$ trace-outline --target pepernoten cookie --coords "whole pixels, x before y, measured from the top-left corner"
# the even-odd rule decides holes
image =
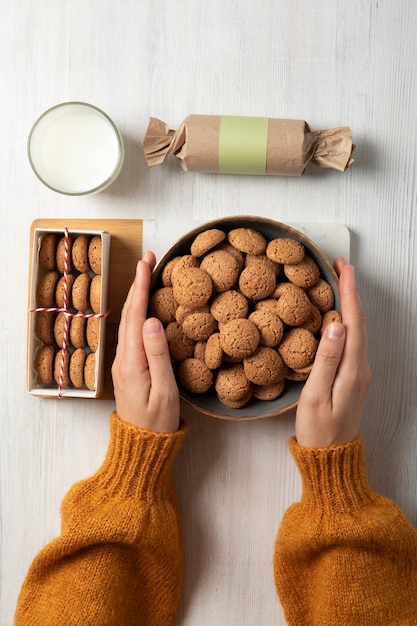
[[[88,346],[92,352],[96,352],[98,348],[99,342],[99,328],[100,322],[99,318],[89,317],[86,323],[86,329],[85,333]],[[74,318],[73,321],[74,322],[77,318]]]
[[[72,291],[72,302],[74,307],[77,311],[85,313],[89,307],[90,304],[89,299],[90,286],[91,278],[89,273],[85,272],[78,275],[75,280],[73,284]]]
[[[209,390],[213,383],[213,373],[202,360],[194,358],[188,358],[180,364],[178,371],[179,380],[184,387],[191,392],[196,393],[204,393]]]
[[[59,308],[64,308],[65,303],[64,300],[65,278],[63,275],[57,283],[55,297],[56,303]],[[72,305],[72,288],[74,284],[75,280],[75,275],[71,273],[66,276],[66,307],[68,310]]]
[[[195,267],[186,267],[181,272],[175,273],[176,267],[174,267],[172,275],[173,289],[173,295],[176,302],[197,308],[201,307],[208,302],[212,293],[213,287],[209,274],[202,269]]]
[[[305,253],[305,247],[299,242],[290,238],[276,238],[269,242],[266,249],[266,254],[268,258],[277,263],[285,265],[286,264],[295,264],[299,263],[304,259]]]
[[[52,233],[48,233],[42,236],[39,252],[39,262],[40,266],[49,271],[56,270],[56,254],[57,238],[56,234]]]
[[[95,235],[97,236],[93,236],[89,244],[88,251],[88,260],[91,268],[94,273],[100,275],[102,272],[102,241],[100,235]]]
[[[92,352],[87,355],[85,362],[84,369],[84,380],[85,384],[90,391],[95,391],[96,383],[96,352]]]
[[[72,317],[69,330],[70,343],[76,348],[83,348],[86,344],[86,329],[87,321],[85,317]],[[96,318],[88,318],[88,320],[93,319],[99,320]]]
[[[49,308],[54,306],[55,300],[55,296],[56,286],[59,279],[59,274],[54,269],[42,275],[38,282],[36,295],[37,307]]]
[[[238,228],[231,230],[228,234],[228,240],[230,244],[241,252],[254,255],[259,255],[265,252],[267,244],[266,240],[260,232],[250,228]]]
[[[88,272],[90,268],[88,257],[89,239],[87,235],[81,234],[76,237],[72,246],[72,259],[73,265],[77,271],[82,272]]]
[[[35,328],[35,332],[37,337],[43,344],[50,345],[54,344],[54,326],[55,316],[52,312],[41,311],[36,313]]]
[[[80,388],[84,386],[84,370],[87,354],[84,348],[77,348],[73,353],[70,359],[69,364],[69,377],[71,382],[76,388]]]
[[[201,257],[224,240],[226,236],[222,230],[218,229],[208,229],[199,234],[195,239],[191,245],[190,250],[192,255],[196,257]]]
[[[310,331],[302,328],[293,328],[285,333],[284,337],[279,346],[278,350],[285,364],[290,368],[295,370],[309,366],[313,362],[318,345],[318,341]]]
[[[61,350],[56,353],[54,361],[54,379],[57,385],[59,385],[61,381],[62,386],[66,387],[70,384],[69,371],[69,366],[70,354],[67,349],[63,355]]]
[[[55,354],[55,348],[51,345],[46,345],[41,348],[37,354],[36,359],[35,366],[38,378],[40,383],[46,385],[52,384],[54,381],[53,371]]]
[[[253,353],[243,360],[244,371],[247,378],[253,383],[257,385],[263,385],[275,383],[285,378],[286,368],[282,357],[275,349],[267,347],[261,346]]]
[[[220,293],[232,288],[235,284],[239,275],[239,266],[237,260],[227,252],[223,250],[215,250],[208,253],[202,260],[200,266],[201,270],[204,270],[210,276],[212,283],[212,290],[216,293]]]
[[[65,264],[65,248],[66,244],[65,241],[66,237],[61,237],[58,242],[56,252],[56,264],[58,271],[62,274],[64,274]],[[67,243],[68,248],[67,257],[67,271],[70,272],[72,271],[72,261],[71,254],[73,238],[69,235]]]
[[[91,281],[89,298],[90,300],[90,305],[94,313],[96,314],[100,313],[101,305],[101,275],[98,274],[93,277]]]

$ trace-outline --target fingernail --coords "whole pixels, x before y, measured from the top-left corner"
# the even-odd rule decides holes
[[[339,323],[331,323],[327,328],[327,337],[333,340],[339,340],[343,338],[344,334],[344,328],[343,324]]]
[[[161,325],[159,321],[155,318],[150,318],[145,321],[143,329],[146,335],[151,336],[159,334],[161,331]]]

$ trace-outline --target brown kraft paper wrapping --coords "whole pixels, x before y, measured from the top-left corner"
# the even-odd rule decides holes
[[[268,118],[258,118],[238,116],[190,115],[180,125],[177,131],[171,130],[167,124],[156,118],[151,118],[144,139],[144,153],[149,168],[161,164],[172,155],[176,156],[184,171],[224,173],[278,175],[285,176],[301,176],[309,163],[325,168],[335,169],[343,172],[353,163],[352,154],[354,149],[350,127],[343,127],[327,130],[311,131],[306,121]]]

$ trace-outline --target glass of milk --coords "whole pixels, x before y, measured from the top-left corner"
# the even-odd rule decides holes
[[[63,194],[76,196],[96,193],[108,187],[115,179],[121,170],[124,158],[124,146],[122,136],[108,115],[95,106],[82,102],[64,102],[45,111],[34,124],[30,132],[28,142],[28,155],[31,166],[37,176],[50,189]]]

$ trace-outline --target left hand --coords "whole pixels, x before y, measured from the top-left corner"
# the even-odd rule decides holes
[[[156,261],[154,253],[147,252],[137,265],[136,274],[122,311],[116,355],[112,367],[112,372],[117,414],[123,420],[146,429],[158,432],[175,432],[179,426],[180,411],[179,392],[173,371],[164,329],[160,321],[155,318],[146,319],[149,295],[151,273]]]

